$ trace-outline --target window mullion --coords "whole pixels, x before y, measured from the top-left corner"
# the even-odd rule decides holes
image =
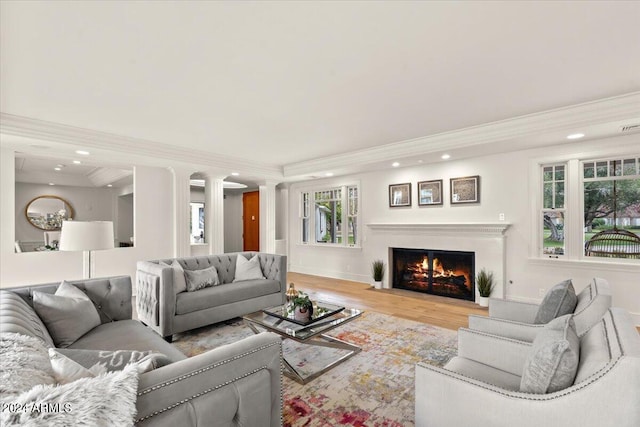
[[[565,214],[566,220],[565,227],[566,231],[565,238],[565,244],[568,259],[578,259],[582,257],[583,251],[583,229],[584,225],[583,214],[583,201],[581,188],[582,186],[580,160],[574,159],[567,162],[567,169],[565,181],[565,195],[566,209]]]

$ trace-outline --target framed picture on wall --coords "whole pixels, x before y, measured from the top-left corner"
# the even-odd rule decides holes
[[[402,207],[411,206],[411,183],[405,183],[401,184],[395,184],[389,185],[389,207]]]
[[[443,205],[442,192],[442,180],[432,180],[430,181],[424,181],[418,182],[418,206]]]
[[[453,178],[450,179],[450,200],[451,204],[475,203],[479,203],[480,199],[480,188],[479,183],[480,179],[479,174],[475,176]]]

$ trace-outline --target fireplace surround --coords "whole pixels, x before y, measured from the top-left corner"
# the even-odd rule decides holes
[[[475,252],[462,251],[427,249],[390,248],[391,260],[391,285],[396,288],[472,301],[475,301]]]

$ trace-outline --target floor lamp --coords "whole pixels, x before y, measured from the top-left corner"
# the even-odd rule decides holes
[[[83,251],[83,274],[84,278],[92,278],[92,252],[96,250],[114,249],[114,234],[112,221],[63,221],[59,245],[59,251]]]

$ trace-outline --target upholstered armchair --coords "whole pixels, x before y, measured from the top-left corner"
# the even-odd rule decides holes
[[[489,317],[473,315],[469,316],[469,325],[470,329],[528,342],[532,342],[537,334],[545,325],[534,321],[540,309],[540,305],[508,300],[491,298],[489,302]],[[578,336],[582,336],[595,324],[599,321],[612,304],[611,290],[607,281],[600,278],[594,278],[577,296],[577,303],[574,310],[574,319]]]
[[[546,331],[541,332],[533,343],[506,338],[467,329],[460,329],[458,335],[458,354],[442,368],[423,363],[416,365],[415,398],[416,427],[464,426],[485,427],[591,426],[596,427],[636,427],[640,425],[640,337],[629,314],[621,308],[610,308],[593,327],[578,340],[574,331],[573,339],[580,348],[573,358],[574,377],[568,377],[568,385],[545,391],[532,391],[523,386],[526,373],[538,376],[546,356],[550,359],[547,365],[553,374],[564,363],[554,363],[553,352],[565,347],[555,345],[557,341],[545,346],[540,342]],[[540,363],[532,364],[528,361],[534,352],[537,356]]]

